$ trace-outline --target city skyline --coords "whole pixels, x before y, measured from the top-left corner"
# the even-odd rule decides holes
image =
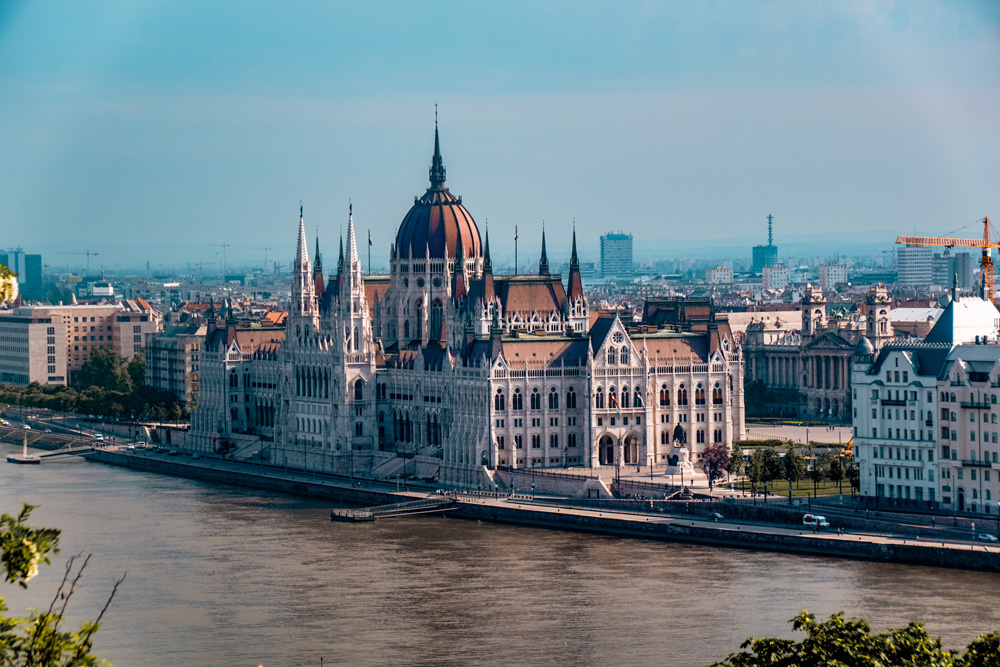
[[[451,190],[462,197],[481,228],[489,221],[498,265],[512,261],[514,225],[520,226],[520,260],[537,255],[542,220],[550,231],[549,250],[555,262],[569,255],[567,239],[575,218],[582,250],[595,260],[598,235],[622,228],[640,240],[765,239],[767,214],[774,213],[776,244],[813,233],[862,239],[908,231],[943,234],[969,226],[998,208],[996,153],[1000,138],[991,113],[1000,95],[1000,11],[994,3],[849,3],[830,5],[774,4],[525,5],[490,8],[454,4],[429,13],[425,5],[247,7],[110,3],[89,9],[14,3],[0,17],[0,79],[9,100],[0,135],[10,151],[0,186],[5,245],[19,245],[55,266],[74,262],[71,252],[100,251],[92,266],[219,261],[211,244],[228,243],[231,264],[257,261],[269,246],[271,261],[288,261],[282,248],[303,200],[311,244],[317,227],[324,255],[332,257],[352,199],[357,226],[372,232],[374,265],[386,264],[394,230],[425,182],[432,148],[435,103],[439,105],[442,151]]]

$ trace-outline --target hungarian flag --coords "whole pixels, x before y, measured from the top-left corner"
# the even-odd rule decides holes
[[[609,404],[614,407],[616,411],[619,416],[621,415],[621,410],[617,400],[615,392],[609,392]]]
[[[515,242],[518,238],[517,227],[515,224],[515,234],[514,238]]]
[[[372,246],[372,242],[371,233],[369,229],[368,234],[368,244],[370,248]]]

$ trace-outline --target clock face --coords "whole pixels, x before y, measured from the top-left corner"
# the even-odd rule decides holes
[[[624,338],[623,334],[620,332],[615,332],[612,339],[614,343],[619,344],[623,342]]]

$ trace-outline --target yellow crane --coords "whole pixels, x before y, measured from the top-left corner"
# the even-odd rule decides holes
[[[1000,248],[1000,242],[991,242],[989,221],[988,216],[983,218],[983,239],[970,239],[943,237],[897,236],[896,244],[921,246],[958,247],[980,248],[982,252],[982,257],[980,262],[982,283],[985,287],[990,300],[994,300],[994,270],[991,255],[991,249]]]

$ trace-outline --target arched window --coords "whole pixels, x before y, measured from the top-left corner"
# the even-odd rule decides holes
[[[621,348],[620,359],[621,364],[625,365],[629,364],[630,356],[630,352],[627,345]]]
[[[950,396],[950,402],[956,402],[956,395],[955,393],[951,393]]]
[[[723,403],[722,389],[720,383],[716,382],[714,385],[712,395],[713,405],[722,405]]]
[[[604,409],[604,397],[603,388],[598,388],[595,395],[595,408],[600,409]]]
[[[643,407],[643,401],[641,392],[639,387],[636,387],[635,389],[633,405],[634,407],[639,408]]]
[[[681,384],[678,389],[678,398],[677,402],[679,406],[688,406],[688,395],[687,390],[684,384]]]
[[[539,391],[537,387],[532,389],[532,392],[530,398],[530,409],[534,411],[541,410],[541,400]]]
[[[608,365],[614,365],[616,362],[617,356],[615,347],[609,347],[607,354],[607,361]]]
[[[566,399],[566,409],[576,409],[576,395],[574,387],[570,387],[567,392]]]
[[[696,387],[695,396],[695,405],[705,405],[705,392],[700,382]]]
[[[670,390],[668,389],[666,384],[661,386],[659,394],[659,405],[662,407],[666,407],[670,405]]]
[[[512,410],[517,411],[523,411],[523,397],[519,388],[514,390],[512,397]]]
[[[238,376],[235,369],[230,372],[229,384],[231,388],[238,388]]]
[[[557,389],[553,386],[550,390],[548,401],[548,406],[549,410],[558,410],[559,406],[559,401]]]
[[[621,388],[621,395],[620,408],[626,408],[630,407],[630,402],[629,389],[627,386]]]
[[[362,379],[358,379],[354,385],[354,399],[357,401],[363,400],[363,393],[364,383]]]
[[[405,339],[409,339],[410,335],[410,325],[409,320],[405,320],[404,323],[404,337]]]
[[[501,412],[505,410],[505,398],[504,394],[502,390],[498,390],[495,395],[494,400],[494,410],[497,412]]]

